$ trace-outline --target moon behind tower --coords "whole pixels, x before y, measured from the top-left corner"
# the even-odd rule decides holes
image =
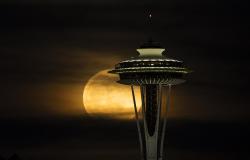
[[[97,73],[89,79],[84,89],[83,94],[83,102],[86,112],[91,116],[108,118],[117,119],[130,119],[134,118],[134,113],[133,100],[131,94],[131,90],[129,86],[123,85],[115,82],[120,78],[117,75],[108,73],[108,70],[104,70]],[[137,106],[137,110],[139,111],[141,107],[141,102],[139,88],[135,86],[135,91]]]

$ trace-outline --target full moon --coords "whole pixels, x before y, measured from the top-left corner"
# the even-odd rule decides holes
[[[104,70],[97,73],[89,79],[84,89],[83,94],[83,103],[86,111],[89,115],[93,116],[109,118],[116,119],[130,119],[134,118],[134,108],[132,95],[130,86],[123,85],[116,82],[119,78],[118,75],[108,73],[108,70]],[[137,106],[137,110],[139,111],[141,107],[141,100],[140,96],[139,87],[135,87],[135,94]]]

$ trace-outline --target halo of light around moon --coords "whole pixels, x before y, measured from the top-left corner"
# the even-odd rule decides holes
[[[109,118],[116,119],[132,119],[134,116],[134,109],[132,95],[130,87],[125,85],[120,84],[116,82],[119,78],[118,75],[108,73],[108,70],[104,70],[97,73],[89,79],[84,89],[83,94],[83,103],[86,111],[89,115],[93,116]],[[141,100],[140,96],[139,87],[135,87],[135,92],[137,107],[138,112],[141,107]]]

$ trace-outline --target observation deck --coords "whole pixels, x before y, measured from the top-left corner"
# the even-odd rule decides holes
[[[169,84],[174,85],[179,84],[185,82],[184,76],[191,71],[184,66],[182,61],[177,60],[168,58],[162,53],[166,50],[157,43],[152,41],[150,41],[143,44],[137,51],[139,52],[139,56],[135,58],[132,58],[122,61],[115,65],[115,69],[111,70],[110,73],[114,73],[119,74],[120,78],[119,83],[128,85],[131,84],[135,85],[150,84],[158,84],[167,85]]]

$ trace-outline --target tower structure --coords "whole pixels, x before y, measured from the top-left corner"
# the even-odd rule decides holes
[[[171,59],[166,56],[162,54],[165,50],[159,43],[149,40],[137,49],[139,56],[122,61],[120,63],[116,64],[114,69],[108,72],[120,75],[118,83],[119,83],[131,86],[131,90],[134,104],[135,114],[139,136],[140,147],[141,151],[141,156],[143,160],[164,160],[164,141],[167,119],[167,112],[169,105],[171,86],[179,84],[185,82],[185,75],[191,71],[184,66],[182,61]],[[136,100],[134,92],[134,86],[140,86],[141,99],[142,103],[141,112],[141,116],[139,116],[140,111],[138,111],[136,104]],[[168,100],[164,107],[162,101],[164,97]],[[163,94],[163,89],[167,89],[167,94]],[[162,113],[165,106],[165,113]]]

